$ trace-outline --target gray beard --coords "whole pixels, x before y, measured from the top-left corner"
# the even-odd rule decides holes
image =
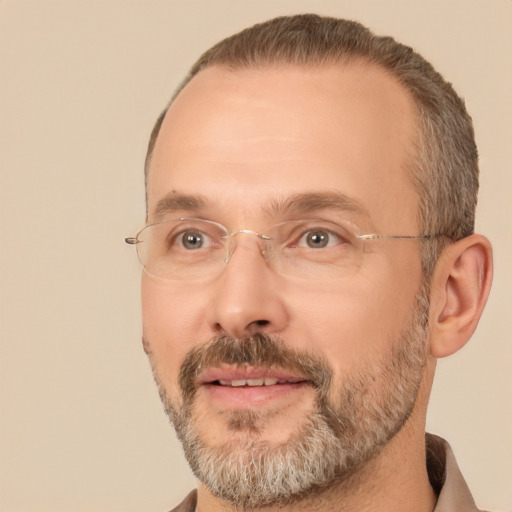
[[[185,358],[179,380],[184,404],[179,407],[170,400],[153,367],[155,377],[165,409],[183,445],[185,455],[195,476],[217,497],[228,502],[237,510],[255,509],[270,505],[280,506],[290,504],[348,481],[373,459],[405,424],[414,407],[428,358],[427,345],[428,301],[424,292],[417,297],[410,326],[401,333],[391,352],[379,362],[344,377],[337,392],[333,389],[332,372],[326,362],[318,357],[288,348],[283,341],[264,334],[238,339],[219,336],[206,345],[193,349]],[[214,367],[220,363],[264,367],[271,366],[300,371],[310,378],[316,393],[314,413],[300,421],[295,432],[286,443],[276,446],[258,438],[258,433],[265,424],[265,415],[252,411],[232,411],[226,418],[228,427],[233,433],[232,440],[213,447],[202,440],[195,421],[194,400],[196,390],[195,377],[198,368]]]

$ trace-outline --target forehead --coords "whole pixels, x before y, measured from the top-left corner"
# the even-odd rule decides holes
[[[236,210],[254,212],[269,202],[308,192],[341,194],[357,203],[379,222],[401,215],[416,216],[417,197],[408,177],[407,167],[411,159],[415,130],[415,106],[407,91],[392,77],[378,66],[362,63],[310,67],[286,66],[237,70],[215,67],[201,71],[183,90],[168,110],[155,145],[148,176],[148,204],[150,215],[162,199],[174,195],[201,196],[209,207],[217,205]]]

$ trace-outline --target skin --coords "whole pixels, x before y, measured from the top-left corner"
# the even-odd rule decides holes
[[[415,132],[415,106],[408,93],[391,77],[375,65],[353,64],[349,66],[286,67],[231,71],[217,66],[202,71],[187,85],[170,108],[157,141],[150,166],[148,188],[149,224],[158,219],[155,210],[159,201],[182,194],[205,197],[204,205],[178,210],[175,216],[201,217],[220,222],[231,230],[248,229],[264,234],[267,227],[298,214],[286,212],[271,215],[266,209],[271,202],[310,192],[344,194],[361,205],[363,212],[346,213],[365,233],[420,235],[417,219],[418,197],[406,173]],[[182,399],[176,382],[186,352],[220,334],[243,336],[258,331],[279,335],[290,347],[313,352],[328,360],[334,375],[334,389],[343,387],[343,377],[384,358],[411,318],[414,299],[423,282],[417,241],[374,241],[354,275],[335,283],[309,283],[279,276],[260,255],[256,236],[238,235],[238,245],[222,275],[201,283],[167,283],[142,275],[143,334],[156,374],[170,399],[179,407]],[[436,359],[430,356],[413,414],[384,450],[359,473],[356,484],[331,489],[319,500],[311,499],[281,510],[405,510],[430,511],[436,502],[425,471],[424,434],[425,415]],[[475,328],[490,285],[490,247],[483,237],[456,246],[442,261],[432,280],[430,345],[438,358],[454,351],[464,344]],[[257,433],[237,433],[240,437],[253,435],[273,445],[285,443],[313,408],[314,392],[306,385],[285,393],[249,397],[247,407],[265,415],[266,420]],[[231,436],[224,413],[239,406],[228,390],[221,398],[200,387],[196,397],[198,431],[208,443],[225,443]],[[198,498],[198,512],[230,509],[200,484]],[[323,216],[321,212],[303,212],[299,217]],[[458,262],[458,276],[451,271]]]

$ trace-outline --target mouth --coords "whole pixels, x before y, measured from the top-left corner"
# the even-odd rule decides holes
[[[303,376],[290,374],[284,371],[252,368],[220,368],[206,371],[199,379],[199,388],[204,390],[212,401],[226,408],[245,409],[290,399],[292,395],[312,386],[311,381]]]
[[[228,386],[233,387],[245,387],[270,386],[288,384],[295,384],[299,382],[307,382],[304,380],[299,378],[295,379],[281,379],[270,377],[266,377],[262,378],[242,379],[231,380],[227,380],[221,379],[211,382],[212,385]]]

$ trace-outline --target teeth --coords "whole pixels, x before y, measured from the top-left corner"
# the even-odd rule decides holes
[[[260,379],[249,379],[247,380],[247,384],[250,386],[262,386],[264,383],[264,379],[262,378]]]
[[[232,380],[219,380],[220,385],[225,386],[239,387],[244,386],[263,386],[263,385],[267,386],[274,385],[278,383],[284,383],[287,381],[280,381],[275,378],[261,378],[259,379],[254,379]]]

